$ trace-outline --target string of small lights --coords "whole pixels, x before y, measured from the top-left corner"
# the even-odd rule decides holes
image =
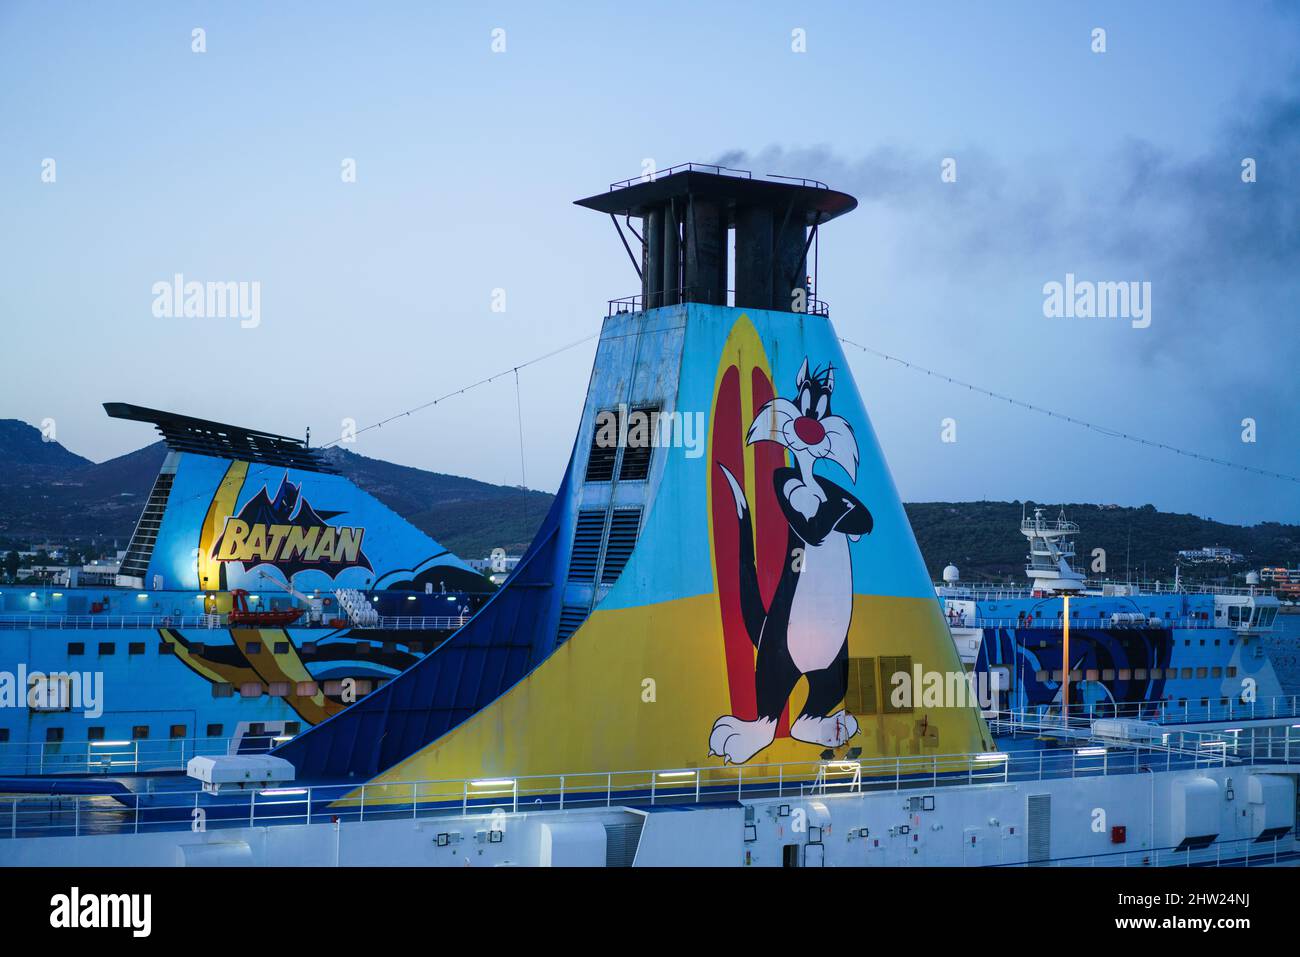
[[[888,354],[840,336],[841,342],[884,360],[896,362],[909,369],[999,401],[1003,401],[1023,409],[1041,414],[1079,426],[1108,437],[1121,439],[1212,464],[1300,484],[1300,477],[1241,464],[1102,426],[975,385]]]

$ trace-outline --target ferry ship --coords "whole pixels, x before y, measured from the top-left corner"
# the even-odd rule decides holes
[[[1087,580],[1074,566],[1077,525],[1061,515],[1052,521],[1039,506],[1019,526],[1029,545],[1025,585],[961,583],[957,567],[949,565],[937,590],[960,655],[986,693],[986,709],[1039,718],[1068,711],[1087,717],[1222,720],[1271,708],[1286,696],[1267,652],[1266,639],[1273,635],[1281,603],[1252,573],[1245,588],[1187,586],[1178,579],[1167,585]],[[1064,675],[1067,639],[1070,675]]]
[[[1051,556],[1029,598],[936,595],[817,284],[816,250],[825,225],[856,208],[855,198],[818,182],[691,164],[622,182],[577,203],[612,219],[642,285],[639,295],[609,302],[568,467],[539,533],[503,586],[448,638],[382,687],[263,755],[198,755],[183,774],[23,781],[0,805],[0,863],[25,865],[842,866],[1295,863],[1300,724],[1294,700],[1276,699],[1220,721],[1188,709],[1193,701],[1243,697],[1247,677],[1272,691],[1240,623],[1267,609],[1261,598],[1093,595],[1062,564],[1064,529],[1033,528],[1031,550]],[[966,698],[971,665],[988,673],[1006,666],[1010,710]],[[708,438],[704,455],[674,439],[677,426],[702,420]],[[655,425],[637,440],[608,424],[636,414]],[[978,643],[964,662],[952,629]],[[1164,705],[1130,714],[1101,704]]]
[[[335,472],[321,452],[295,438],[112,402],[104,407],[110,416],[154,424],[169,446],[112,587],[0,587],[0,700],[0,775],[181,769],[196,754],[266,750],[374,692],[454,632],[480,606],[491,586],[459,558]]]

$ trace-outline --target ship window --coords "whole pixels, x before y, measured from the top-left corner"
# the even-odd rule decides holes
[[[0,743],[8,743],[10,735],[10,730],[7,728],[0,728]]]
[[[171,739],[184,739],[186,736],[186,726],[183,724],[170,725],[169,733]]]
[[[317,647],[315,642],[305,642],[301,647],[301,654],[304,656],[311,655],[315,655],[317,651]]]
[[[1084,671],[1081,669],[1072,669],[1070,673],[1070,682],[1079,682],[1084,680]]]
[[[260,642],[256,641],[250,641],[246,643],[245,654],[257,654],[261,653],[262,647]]]
[[[357,696],[360,697],[371,693],[372,687],[372,681],[369,679],[356,679],[355,686]]]
[[[87,739],[90,741],[95,741],[104,740],[105,736],[105,728],[102,726],[92,726],[87,729]]]
[[[133,656],[138,655],[143,655],[145,652],[145,644],[142,642],[132,642],[128,644],[128,654]]]
[[[895,693],[903,686],[910,684],[912,676],[912,661],[910,656],[880,656],[880,686],[883,691],[881,709],[883,713],[907,713],[913,710],[914,700],[920,689],[911,689],[912,694],[908,696],[903,705],[895,705],[894,700]],[[906,685],[894,680],[899,674],[907,676]]]
[[[264,736],[266,733],[265,724],[261,722],[254,722],[249,725],[247,733],[250,736]]]
[[[263,692],[263,688],[260,682],[246,682],[241,684],[240,689],[240,693],[241,697],[250,698],[260,697]]]
[[[1111,681],[1115,680],[1115,669],[1103,669],[1101,673],[1101,681]]]
[[[269,683],[268,692],[269,696],[282,698],[288,696],[290,692],[290,682],[278,681]]]
[[[158,654],[163,655],[174,654],[173,646],[168,642],[164,641],[159,643],[158,650]]]
[[[222,682],[214,682],[212,685],[212,698],[227,698],[232,697],[234,689],[232,683]]]
[[[597,413],[593,430],[593,434],[585,477],[585,482],[609,482],[613,478],[615,462],[618,451],[618,439],[622,428],[619,412],[606,410]],[[613,433],[611,442],[611,429]]]
[[[858,715],[873,715],[877,713],[876,659],[872,657],[849,657],[848,662],[848,679],[845,706],[850,713]]]
[[[1118,680],[1123,681],[1131,680],[1132,673],[1130,669],[1125,668],[1118,671]]]
[[[342,695],[343,691],[343,683],[341,680],[334,679],[325,681],[324,690],[326,695],[338,697]]]
[[[1086,680],[1091,681],[1096,681],[1100,680],[1100,673],[1099,669],[1087,669],[1086,674]]]
[[[579,510],[576,522],[575,534],[569,569],[569,579],[573,581],[586,582],[594,582],[600,549],[600,541],[605,515],[603,510],[595,509]]]
[[[115,642],[101,642],[98,646],[98,654],[102,656],[115,655]]]
[[[58,743],[63,741],[64,737],[64,729],[60,727],[50,727],[46,729],[46,743]]]
[[[412,641],[408,643],[408,649],[411,654],[422,654],[424,651],[424,643],[421,641]]]
[[[285,642],[275,642],[273,646],[273,653],[277,655],[286,654],[289,652],[289,644],[286,640]]]
[[[77,656],[84,655],[85,651],[85,646],[84,642],[70,642],[67,651],[68,656]]]
[[[301,723],[297,721],[289,721],[284,724],[283,734],[298,734],[301,729]]]
[[[206,736],[210,738],[218,738],[223,736],[223,725],[219,723],[212,723],[207,725],[206,730]]]
[[[133,726],[132,733],[132,740],[144,740],[149,738],[149,727],[146,725],[141,725],[139,726]]]
[[[366,641],[356,642],[355,651],[358,655],[368,655],[371,650],[371,646],[369,642]]]
[[[1041,682],[1049,680],[1049,672],[1045,669],[1036,671],[1035,675],[1035,679]]]
[[[619,469],[619,481],[642,481],[648,478],[651,459],[659,425],[659,411],[657,407],[646,407],[632,410],[629,419],[629,433]]]
[[[1144,668],[1136,668],[1134,671],[1134,680],[1147,680],[1148,676],[1148,671]]]
[[[1211,671],[1211,677],[1216,678],[1222,678],[1222,667],[1218,666],[1214,666]]]
[[[1052,680],[1056,682],[1061,682],[1063,679],[1063,669],[1054,669],[1052,672]]]
[[[191,654],[201,656],[206,653],[206,644],[203,642],[195,642],[190,647]]]
[[[609,584],[617,581],[631,555],[636,543],[642,514],[641,507],[616,509],[612,513],[601,578],[602,584]]]
[[[1196,668],[1196,678],[1206,678],[1208,675],[1208,671],[1207,667],[1202,666]]]
[[[1190,679],[1192,676],[1192,667],[1183,667],[1182,670],[1182,679]]]
[[[1200,639],[1199,644],[1200,648],[1205,646],[1205,641],[1204,639]]]
[[[382,645],[382,650],[386,653],[394,653],[397,649],[396,642],[390,641],[384,641]]]
[[[302,681],[297,683],[297,696],[302,697],[315,697],[319,692],[319,686],[317,682],[313,681]]]

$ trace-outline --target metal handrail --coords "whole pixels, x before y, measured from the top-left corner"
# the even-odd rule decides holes
[[[646,309],[644,294],[639,293],[607,301],[607,317],[641,312]],[[673,305],[696,301],[693,297],[697,293],[703,293],[702,298],[711,298],[713,290],[702,287],[676,287],[656,292],[661,296],[668,294],[679,301],[665,305]],[[795,315],[813,315],[821,317],[829,317],[829,304],[825,301],[810,295],[806,300],[806,308],[802,313],[791,312]],[[726,306],[735,307],[735,289],[728,289],[726,293]]]
[[[118,740],[112,739],[53,742],[28,741],[0,743],[0,776],[16,776],[113,774],[185,770],[191,757],[207,755],[264,753],[293,736],[274,732],[258,735],[246,733],[240,736]]]
[[[1221,627],[1208,620],[1187,617],[1172,619],[1150,617],[1137,621],[1119,620],[1107,616],[1094,618],[1082,618],[1070,617],[1070,628],[1102,628],[1149,629],[1153,628],[1210,629]],[[1050,629],[1060,630],[1065,619],[1057,617],[976,617],[946,616],[951,627]]]
[[[753,179],[751,171],[711,164],[705,164],[694,162],[687,162],[621,181],[611,183],[609,187],[610,192],[647,182],[652,182],[663,176],[668,176],[678,172],[696,170],[714,173],[720,175],[728,174],[747,179]]]
[[[470,620],[471,616],[465,615],[456,616],[379,616],[375,624],[358,626],[363,629],[371,628],[397,630],[454,630],[460,628]]]
[[[1125,746],[1081,736],[1072,747],[1046,750],[893,757],[699,768],[673,768],[406,782],[272,787],[212,796],[197,791],[68,798],[20,795],[0,804],[0,837],[43,837],[187,829],[201,808],[206,828],[311,824],[313,820],[356,821],[466,815],[508,809],[512,811],[671,804],[700,804],[775,797],[803,798],[840,792],[899,791],[978,783],[1000,783],[1248,765],[1300,765],[1300,735],[1287,728],[1284,734],[1228,740],[1211,732],[1172,731],[1166,744]]]
[[[1185,724],[1224,721],[1264,721],[1275,719],[1300,718],[1300,695],[1276,695],[1245,703],[1230,697],[1227,704],[1190,705],[1166,701],[1072,703],[1069,708],[1073,718],[1090,722],[1097,719],[1128,718],[1162,724]],[[1043,712],[1023,708],[1019,709],[1002,709],[989,713],[994,718],[1020,724],[1045,720]]]
[[[8,629],[71,630],[152,629],[175,627],[182,628],[203,628],[212,629],[225,626],[221,615],[116,615],[106,614],[84,615],[67,615],[29,614],[25,615],[0,615],[0,630]]]

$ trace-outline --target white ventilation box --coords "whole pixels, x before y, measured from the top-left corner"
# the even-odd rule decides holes
[[[268,755],[218,755],[193,757],[187,764],[187,775],[201,782],[204,791],[214,794],[258,788],[293,782],[295,775],[294,766],[286,760]]]
[[[1115,741],[1133,743],[1143,743],[1161,740],[1166,732],[1161,726],[1155,724],[1134,719],[1111,718],[1109,719],[1097,719],[1091,722],[1091,732],[1094,737]]]

